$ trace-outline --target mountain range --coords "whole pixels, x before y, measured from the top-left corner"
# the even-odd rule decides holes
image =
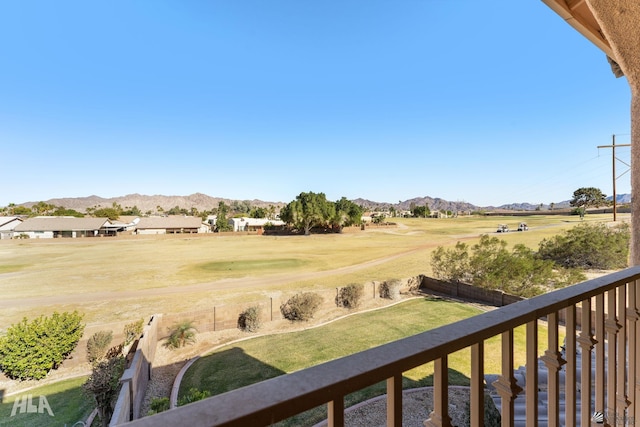
[[[83,212],[88,208],[101,207],[110,207],[115,203],[126,209],[136,206],[143,212],[156,212],[159,206],[165,211],[175,207],[187,209],[195,208],[200,211],[215,209],[221,201],[228,205],[238,202],[246,202],[255,207],[265,207],[274,206],[278,209],[289,202],[273,202],[256,199],[250,200],[242,200],[214,197],[200,193],[195,193],[187,196],[175,196],[131,194],[117,197],[105,198],[94,195],[86,197],[51,199],[43,202],[56,206],[61,206]],[[498,206],[478,206],[470,203],[458,201],[453,202],[442,199],[425,196],[414,198],[396,203],[380,202],[359,198],[351,200],[368,210],[383,209],[393,207],[398,210],[409,210],[411,206],[422,206],[426,204],[431,210],[464,211],[475,211],[479,210],[494,211],[524,211],[540,209],[544,210],[548,209],[549,205],[536,205],[528,203],[515,203]],[[630,203],[631,194],[623,194],[616,197],[618,204]],[[555,209],[571,207],[568,200],[553,204]],[[27,202],[19,205],[30,207],[39,202]]]

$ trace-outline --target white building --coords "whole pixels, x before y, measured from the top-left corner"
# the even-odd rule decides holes
[[[39,216],[26,219],[14,228],[14,238],[22,235],[30,238],[48,238],[69,237],[73,238],[80,237],[92,237],[109,234],[106,227],[109,222],[108,218],[88,218],[66,217]]]
[[[279,226],[283,226],[285,224],[283,221],[263,218],[255,218],[242,217],[238,218],[232,218],[228,219],[228,223],[232,226],[232,230],[235,232],[244,231],[257,231],[258,233],[262,233],[267,225]]]
[[[7,216],[5,217],[0,217],[0,240],[7,239],[13,238],[15,226],[16,227],[23,222],[22,218],[15,216]]]

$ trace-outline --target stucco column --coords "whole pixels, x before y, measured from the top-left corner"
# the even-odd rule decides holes
[[[631,177],[632,199],[631,205],[632,213],[632,231],[631,254],[631,265],[640,265],[640,197],[634,194],[634,189],[640,189],[640,96],[638,92],[638,88],[632,89],[631,112]]]
[[[634,193],[634,189],[640,189],[640,42],[640,3],[636,0],[586,0],[587,4],[598,22],[614,54],[614,58],[624,73],[630,87],[632,96],[631,107],[631,149],[632,227],[631,258],[631,265],[640,265],[640,196]]]

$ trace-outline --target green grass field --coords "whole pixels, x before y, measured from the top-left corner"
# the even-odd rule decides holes
[[[0,331],[25,317],[31,318],[57,311],[77,310],[84,314],[86,323],[96,325],[123,320],[132,321],[156,313],[175,313],[263,297],[266,293],[304,289],[334,288],[346,284],[430,274],[430,253],[439,246],[450,246],[461,240],[473,245],[482,234],[496,235],[510,244],[522,243],[536,250],[540,241],[581,223],[576,216],[531,216],[527,217],[463,217],[447,219],[397,219],[398,227],[331,235],[293,236],[183,236],[132,238],[69,239],[0,241],[0,286],[3,296],[0,306]],[[473,315],[478,311],[465,305],[422,300],[410,302],[384,311],[360,315],[324,328],[293,335],[262,338],[225,350],[228,355],[240,354],[260,367],[253,375],[229,375],[234,381],[216,381],[215,371],[204,362],[193,369],[200,369],[203,382],[189,382],[202,389],[216,383],[214,393],[275,375],[299,369]],[[88,409],[78,387],[85,379],[74,379],[31,391],[32,396],[46,396],[57,421],[64,418],[72,423],[85,416]],[[454,384],[464,382],[468,372],[468,351],[452,356],[451,363]],[[407,386],[429,383],[432,368],[428,365],[404,373]],[[0,407],[0,425],[19,425],[17,416],[10,417],[14,398],[5,398]],[[528,223],[531,231],[495,234],[497,224],[505,223],[514,229],[521,220]],[[349,404],[384,391],[384,387],[377,385],[348,398]],[[25,414],[25,425],[48,425],[48,415]],[[386,327],[375,328],[375,334],[360,326],[356,338],[344,339],[360,321],[367,326],[372,322]],[[611,221],[611,215],[589,215],[584,221]],[[523,330],[516,333],[516,341],[523,349],[525,339]],[[498,372],[493,361],[487,360],[487,372]],[[312,348],[303,353],[282,348]],[[516,364],[524,357],[519,353]],[[213,361],[218,356],[204,358]]]
[[[535,249],[541,240],[581,222],[577,216],[481,217],[472,216],[446,219],[396,219],[399,227],[331,235],[293,236],[219,236],[215,234],[203,237],[175,236],[166,238],[88,239],[68,239],[0,241],[0,285],[4,302],[0,314],[0,330],[23,319],[53,312],[77,309],[85,314],[85,322],[95,324],[136,319],[143,315],[207,308],[214,305],[261,297],[266,292],[305,288],[330,288],[346,284],[430,274],[429,255],[438,246],[452,245],[463,239],[472,244],[480,234],[494,234],[498,223],[507,223],[514,229],[519,221],[528,221],[531,231],[506,233],[497,235],[511,244],[523,243]],[[605,221],[611,219],[611,215],[588,215],[584,221]],[[258,285],[243,286],[243,278],[258,279]],[[217,284],[234,279],[238,285],[222,287]],[[373,260],[387,260],[374,265],[364,264]],[[52,303],[45,300],[54,296],[62,298]],[[43,300],[40,306],[33,302]]]
[[[86,419],[94,408],[90,399],[83,395],[81,385],[86,381],[86,377],[79,377],[28,390],[21,393],[3,398],[0,404],[0,426],[25,427],[71,426],[75,423]],[[29,412],[19,410],[23,399],[27,398],[23,408],[27,409],[29,401],[27,397],[31,395],[31,404],[41,409],[41,412]],[[14,414],[13,410],[16,399],[20,399]],[[47,399],[41,402],[42,395]],[[47,409],[47,404],[51,412],[52,416]]]
[[[214,395],[345,356],[480,314],[481,310],[472,306],[446,300],[422,298],[408,301],[385,309],[359,314],[316,328],[297,332],[259,337],[222,347],[198,359],[187,372],[180,386],[180,396],[185,395],[192,388],[208,391]],[[470,374],[470,349],[465,349],[450,355],[448,362],[450,369],[450,381],[452,385],[468,385]],[[433,384],[433,362],[403,373],[403,388],[423,387]],[[352,394],[346,398],[346,405],[352,405],[378,395],[386,393],[385,383],[379,383]],[[524,328],[518,328],[514,333],[514,368],[525,364],[526,335]],[[284,425],[311,425],[320,421],[326,416],[325,408],[321,407],[290,420]],[[500,354],[500,337],[496,336],[485,342],[486,355]],[[485,362],[485,373],[501,373],[500,360],[487,356]],[[547,329],[541,325],[538,332],[541,353],[545,347],[547,336]]]

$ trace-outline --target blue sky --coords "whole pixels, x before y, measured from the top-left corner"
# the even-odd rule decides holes
[[[218,197],[288,202],[304,191],[324,192],[329,200],[361,198],[390,203],[424,195],[485,206],[520,202],[547,203],[570,199],[575,189],[594,186],[612,195],[612,151],[596,147],[609,144],[614,133],[618,144],[630,143],[630,90],[625,78],[615,79],[603,54],[539,0],[402,0],[301,1],[297,0],[161,1],[32,1],[4,1],[0,6],[0,179],[0,206],[61,197],[103,196],[112,197],[128,194],[186,195],[199,192]],[[617,194],[630,193],[628,167],[617,161]],[[629,164],[629,147],[616,149],[617,157]]]

